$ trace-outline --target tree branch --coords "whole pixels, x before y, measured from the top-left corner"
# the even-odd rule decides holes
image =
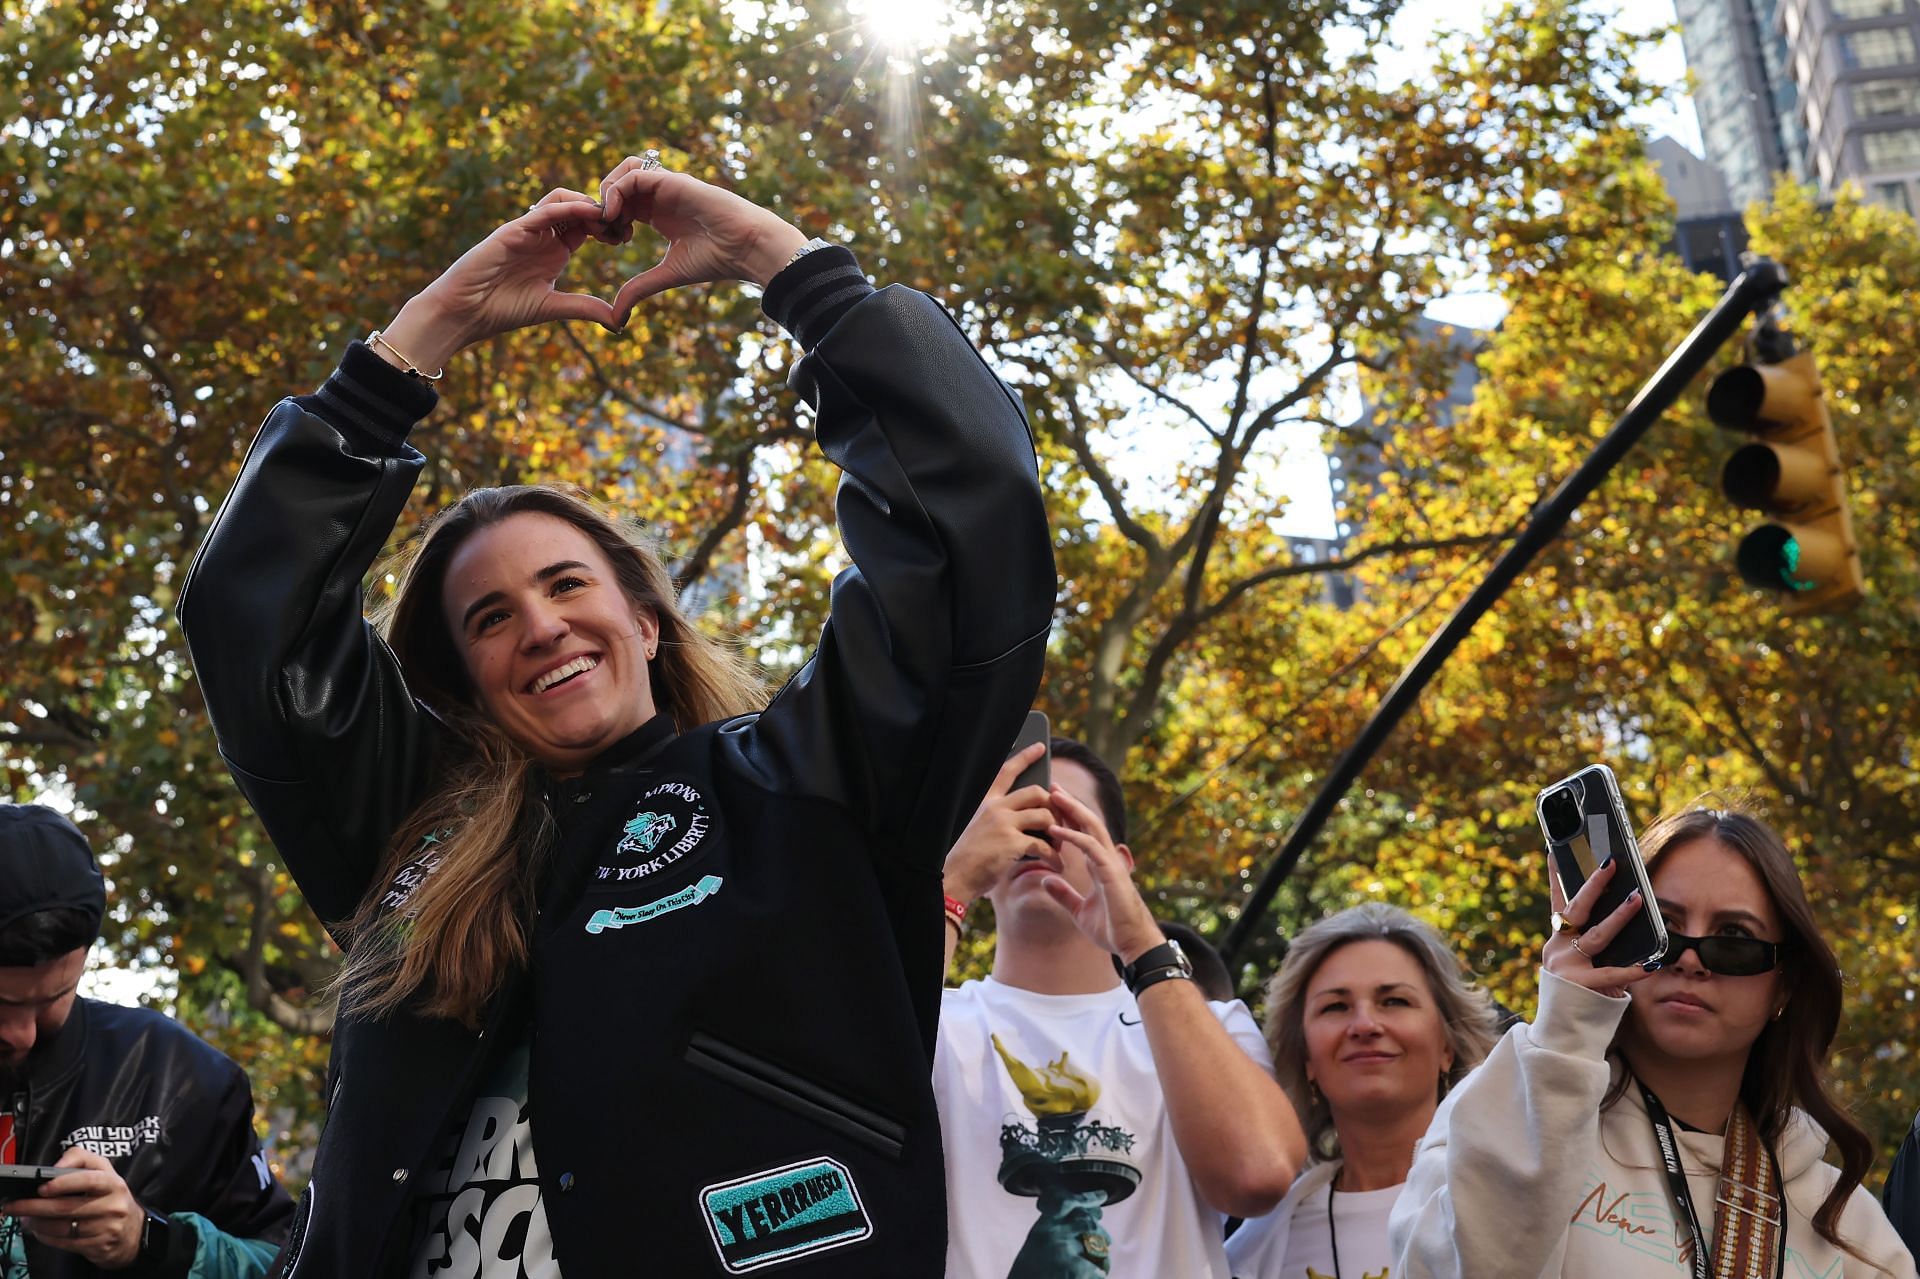
[[[274,915],[272,890],[269,876],[262,867],[240,870],[240,876],[252,903],[248,945],[244,955],[226,961],[238,972],[246,985],[248,1005],[288,1032],[303,1035],[323,1035],[331,1033],[335,1009],[329,1004],[305,1007],[297,1005],[273,989],[267,974],[265,948],[269,925]]]
[[[750,506],[753,490],[750,461],[752,451],[751,447],[742,455],[736,455],[728,464],[733,480],[732,496],[722,517],[707,529],[693,551],[672,573],[676,590],[682,592],[707,574],[712,558],[725,537],[743,523]]]
[[[1127,539],[1146,550],[1150,558],[1164,557],[1166,553],[1161,541],[1130,513],[1116,480],[1093,451],[1089,438],[1089,429],[1077,400],[1069,387],[1058,399],[1069,420],[1061,426],[1070,447],[1110,510],[1116,526]],[[1011,360],[1032,370],[1047,371],[1044,365],[1030,357],[1012,356]]]
[[[1171,619],[1141,666],[1140,677],[1128,707],[1129,722],[1150,712],[1173,656],[1200,630],[1211,624],[1260,587],[1286,578],[1341,572],[1373,559],[1389,555],[1488,546],[1512,539],[1512,530],[1498,533],[1386,542],[1323,561],[1277,565],[1236,581],[1208,606],[1182,612]]]

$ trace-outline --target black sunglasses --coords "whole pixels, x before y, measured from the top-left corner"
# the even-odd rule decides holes
[[[1669,931],[1667,946],[1661,960],[1662,966],[1672,966],[1688,948],[1694,949],[1702,966],[1712,973],[1729,976],[1756,975],[1770,971],[1778,966],[1782,948],[1781,944],[1755,938],[1723,935],[1696,937]]]

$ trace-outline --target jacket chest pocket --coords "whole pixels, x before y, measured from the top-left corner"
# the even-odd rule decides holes
[[[906,1135],[905,1125],[810,1079],[701,1031],[694,1032],[685,1055],[687,1064],[742,1091],[802,1117],[896,1161],[903,1152]]]

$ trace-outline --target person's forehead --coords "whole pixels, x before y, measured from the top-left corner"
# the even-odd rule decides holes
[[[74,986],[84,968],[86,949],[80,949],[33,967],[0,967],[0,1004],[35,1003],[62,995]]]
[[[447,588],[450,599],[529,585],[541,570],[562,561],[578,561],[601,573],[607,570],[607,561],[597,545],[585,532],[569,522],[541,512],[519,512],[473,535],[454,553],[448,567]]]
[[[1370,993],[1384,984],[1403,984],[1424,988],[1425,975],[1418,961],[1401,946],[1385,939],[1369,938],[1347,943],[1330,953],[1321,963],[1308,984],[1309,994],[1341,987],[1355,993]]]
[[[1748,914],[1767,924],[1777,924],[1778,912],[1758,871],[1743,855],[1716,839],[1704,838],[1672,848],[1656,861],[1651,874],[1655,897],[1663,907],[1703,913],[1736,912]]]
[[[1075,761],[1063,759],[1054,759],[1051,766],[1052,781],[1064,789],[1075,798],[1095,811],[1104,815],[1104,811],[1099,799],[1098,786],[1092,773],[1083,765]]]

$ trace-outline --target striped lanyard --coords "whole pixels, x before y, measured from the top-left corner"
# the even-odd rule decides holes
[[[1692,1238],[1691,1272],[1694,1279],[1777,1279],[1784,1274],[1785,1250],[1784,1193],[1777,1164],[1743,1104],[1737,1103],[1728,1123],[1714,1223],[1715,1247],[1710,1251],[1695,1209],[1673,1125],[1663,1105],[1646,1085],[1637,1081],[1650,1119],[1674,1200]],[[1771,1256],[1772,1270],[1765,1268]]]

